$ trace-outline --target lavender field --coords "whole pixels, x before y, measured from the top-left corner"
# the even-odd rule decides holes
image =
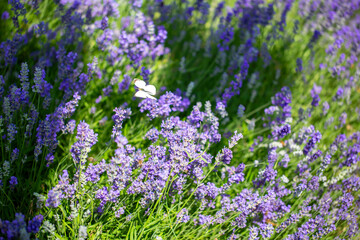
[[[249,239],[294,240],[323,239],[327,240],[360,239],[360,0],[84,0],[2,0],[0,7],[0,239],[39,239],[70,240],[125,239],[134,240],[203,239],[222,240]]]

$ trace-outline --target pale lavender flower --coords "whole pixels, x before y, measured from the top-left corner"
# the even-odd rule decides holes
[[[88,235],[87,231],[87,227],[83,225],[82,224],[79,228],[79,235],[78,233],[79,240],[84,240],[86,239]]]
[[[245,108],[241,103],[238,107],[238,109],[237,114],[239,118],[243,117],[244,115]]]
[[[232,136],[230,141],[229,139],[229,147],[230,149],[234,147],[237,143],[239,140],[243,138],[243,135],[241,133],[237,133],[237,131],[235,131],[233,136]]]

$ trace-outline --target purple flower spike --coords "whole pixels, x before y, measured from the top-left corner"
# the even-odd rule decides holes
[[[16,188],[15,187],[18,183],[18,181],[16,177],[15,176],[11,176],[10,181],[9,179],[10,188],[12,189]]]

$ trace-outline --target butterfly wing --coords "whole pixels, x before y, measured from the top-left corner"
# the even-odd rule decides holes
[[[152,96],[148,93],[144,91],[143,91],[139,90],[141,91],[136,92],[134,96],[136,97],[143,98],[148,98],[156,100],[156,98]]]
[[[145,81],[135,78],[134,81],[135,86],[141,89],[145,89],[143,88],[147,86],[146,85]]]
[[[147,92],[151,95],[155,95],[156,93],[156,87],[152,85],[147,85],[142,89]]]

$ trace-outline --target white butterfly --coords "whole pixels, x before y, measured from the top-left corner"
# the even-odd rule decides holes
[[[152,85],[146,85],[145,81],[135,78],[134,81],[135,86],[139,88],[140,90],[136,92],[134,96],[137,97],[142,98],[146,98],[155,99],[156,101],[156,97],[151,96],[156,94],[156,87]]]

